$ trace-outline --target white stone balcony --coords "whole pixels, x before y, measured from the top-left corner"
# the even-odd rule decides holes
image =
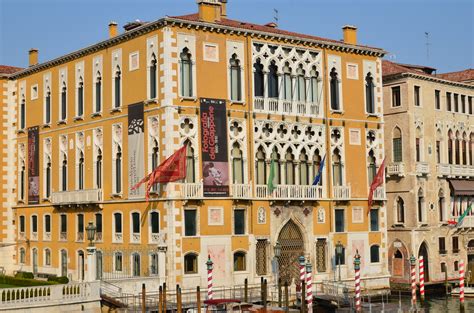
[[[32,231],[30,240],[37,241],[38,239],[38,234],[37,232],[33,232]]]
[[[396,175],[400,177],[404,177],[405,175],[405,164],[402,162],[397,162],[399,163],[394,163],[388,164],[387,169],[387,173],[389,176]]]
[[[467,215],[463,220],[461,224],[456,226],[456,227],[461,228],[467,228],[471,229],[474,228],[474,215]],[[459,216],[454,216],[456,217],[451,217],[450,220],[458,221]]]
[[[131,238],[131,242],[134,243],[140,243],[141,241],[141,234],[139,233],[132,233]]]
[[[150,237],[150,243],[161,245],[166,245],[165,236],[165,234],[163,233],[152,233]]]
[[[323,198],[323,191],[321,186],[303,185],[277,185],[271,194],[269,191],[267,185],[255,185],[255,198],[266,199],[293,200],[317,200]]]
[[[203,196],[203,186],[202,182],[198,182],[200,183],[184,183],[180,184],[180,195],[185,199],[193,199],[202,198]]]
[[[332,193],[334,201],[335,200],[349,200],[351,197],[351,186],[349,185],[344,185],[340,186],[333,186],[333,193]]]
[[[52,192],[52,204],[62,206],[68,206],[88,204],[97,203],[102,201],[102,189],[88,189],[86,190],[63,191],[57,192]]]
[[[254,97],[254,111],[258,112],[267,113],[275,113],[292,115],[305,116],[319,116],[319,107],[316,103],[300,101],[296,101],[274,98]]]
[[[241,199],[248,199],[252,197],[252,185],[250,184],[232,184],[231,187],[231,196],[232,198]]]
[[[43,240],[46,241],[51,241],[51,232],[45,232],[43,235]]]
[[[123,234],[121,233],[114,233],[113,242],[123,242]]]
[[[428,175],[429,173],[429,166],[427,162],[417,162],[416,165],[416,175],[420,176],[423,175]]]
[[[448,164],[438,164],[437,167],[437,173],[438,177],[449,176],[451,172],[450,169],[450,165]]]
[[[464,165],[450,165],[451,169],[451,176],[464,177],[474,177],[474,166]]]
[[[378,186],[374,191],[373,196],[373,200],[376,200],[381,201],[386,200],[385,187],[383,186]]]

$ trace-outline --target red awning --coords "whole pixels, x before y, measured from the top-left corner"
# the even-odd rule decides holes
[[[450,183],[453,189],[454,195],[457,196],[473,196],[474,194],[474,180],[449,180]]]

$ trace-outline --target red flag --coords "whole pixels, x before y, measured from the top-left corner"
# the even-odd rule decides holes
[[[369,215],[370,211],[372,205],[373,199],[373,193],[376,188],[383,184],[384,180],[385,166],[385,159],[384,159],[372,183],[370,187],[368,199],[368,213]]]
[[[153,185],[157,183],[164,183],[173,182],[182,179],[186,178],[186,145],[185,145],[164,161],[149,174],[145,177],[137,184],[131,188],[133,190],[139,188],[143,183],[147,182],[146,199],[148,201],[149,197],[149,193]]]

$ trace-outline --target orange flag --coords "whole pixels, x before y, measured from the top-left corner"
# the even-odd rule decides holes
[[[383,184],[384,180],[385,166],[385,159],[384,159],[372,183],[370,187],[368,199],[368,210],[367,215],[368,213],[369,215],[373,200],[373,193],[376,188]]]

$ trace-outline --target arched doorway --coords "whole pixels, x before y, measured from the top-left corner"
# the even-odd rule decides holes
[[[429,263],[428,252],[425,241],[424,241],[420,247],[418,255],[418,259],[421,257],[419,256],[423,256],[424,264],[424,281],[427,282],[430,280],[429,277]]]
[[[298,258],[302,255],[304,255],[304,242],[302,233],[300,229],[293,220],[289,220],[281,230],[279,235],[278,240],[281,245],[281,255],[278,260],[279,270],[279,276],[283,283],[288,282],[288,284],[299,281],[299,263]]]

